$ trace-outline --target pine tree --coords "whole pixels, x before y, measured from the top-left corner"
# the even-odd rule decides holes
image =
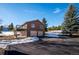
[[[0,34],[2,32],[3,28],[3,26],[0,26]]]
[[[44,23],[45,31],[47,31],[47,21],[44,17],[42,20],[43,25]]]
[[[70,35],[71,37],[73,33],[77,33],[79,29],[79,12],[77,8],[72,4],[70,4],[67,12],[65,15],[64,19],[63,28],[63,33],[66,33]]]
[[[14,30],[14,26],[12,22],[9,26],[9,30],[11,31]]]
[[[0,34],[2,32],[3,26],[1,25],[2,23],[2,19],[0,19]]]

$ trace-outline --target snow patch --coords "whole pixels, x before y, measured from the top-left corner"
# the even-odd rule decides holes
[[[22,39],[10,40],[0,40],[0,48],[6,48],[8,46],[6,45],[11,45],[24,43],[34,42],[39,40],[39,38],[37,37],[30,37]]]
[[[59,37],[59,34],[63,31],[59,30],[55,31],[57,30],[53,31],[50,31],[45,33],[45,36],[50,37]]]
[[[12,31],[7,31],[9,32],[2,31],[4,32],[0,33],[0,36],[7,36],[14,35],[14,32]]]

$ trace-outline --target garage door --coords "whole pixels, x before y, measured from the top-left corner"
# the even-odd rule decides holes
[[[43,36],[43,32],[42,31],[38,31],[38,36]]]
[[[37,31],[30,31],[30,36],[37,36]]]

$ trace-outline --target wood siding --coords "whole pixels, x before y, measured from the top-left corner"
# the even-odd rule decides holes
[[[43,36],[43,35],[45,31],[43,24],[38,20],[34,21],[28,22],[22,26],[24,30],[25,29],[27,30],[23,31],[25,32],[21,31],[21,35],[24,36],[26,35],[26,37],[31,36],[33,36],[34,33],[34,36]],[[32,28],[32,24],[36,25],[34,26],[36,27]],[[41,31],[41,32],[40,33],[40,31]],[[39,33],[38,34],[38,32],[39,32]],[[42,35],[42,33],[43,33],[43,34]]]

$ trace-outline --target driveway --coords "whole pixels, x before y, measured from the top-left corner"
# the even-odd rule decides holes
[[[68,45],[64,44],[52,43],[54,42],[50,43],[45,42],[41,41],[43,42],[39,42],[27,43],[14,45],[10,45],[7,47],[7,51],[16,51],[23,53],[27,55],[27,54],[30,55],[79,55],[79,45]],[[8,53],[10,52],[6,52]],[[78,43],[77,42],[77,44],[78,44]],[[14,52],[12,52],[12,53],[13,53]],[[16,53],[16,55],[17,55],[17,54]]]

